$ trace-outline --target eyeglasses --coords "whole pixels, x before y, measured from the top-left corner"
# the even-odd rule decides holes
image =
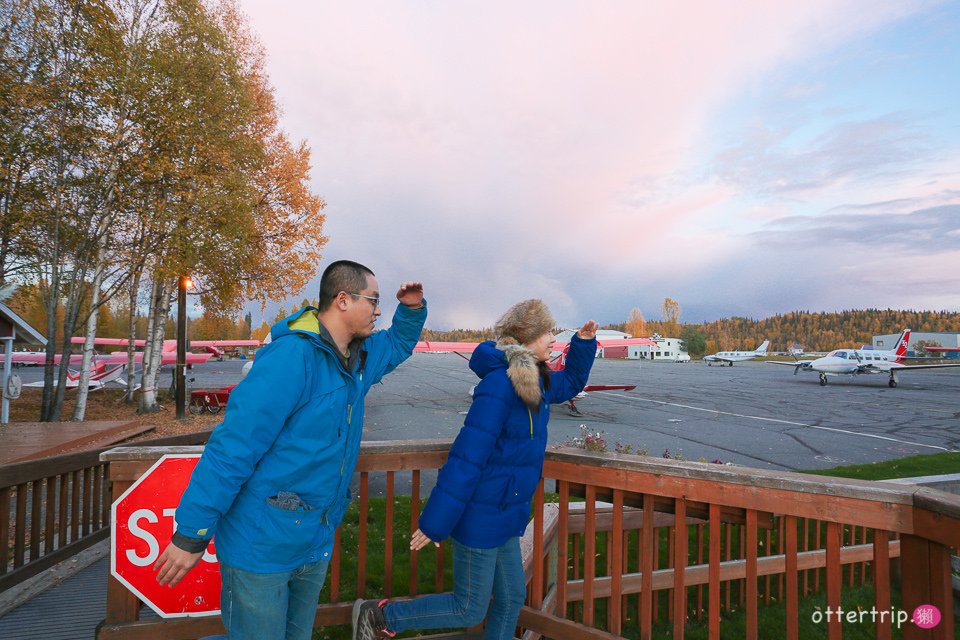
[[[380,304],[380,300],[379,297],[374,297],[361,294],[357,293],[349,293],[347,294],[355,297],[364,298],[371,301],[374,308],[378,308]]]

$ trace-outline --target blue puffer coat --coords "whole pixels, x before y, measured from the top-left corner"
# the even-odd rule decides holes
[[[531,411],[517,394],[507,373],[508,363],[504,352],[489,341],[478,345],[470,359],[470,368],[482,379],[475,389],[472,405],[419,520],[420,529],[432,540],[439,541],[451,536],[462,544],[476,548],[495,548],[505,543],[509,538],[522,535],[529,519],[531,499],[540,480],[548,436],[549,404],[565,402],[575,397],[585,386],[596,354],[597,340],[583,340],[574,336],[571,342],[565,370],[551,373],[550,390],[544,390],[539,410]]]
[[[272,342],[259,351],[249,375],[232,391],[223,423],[214,430],[175,513],[180,535],[206,540],[215,534],[217,556],[230,566],[257,573],[281,572],[330,557],[335,531],[350,501],[349,487],[360,449],[365,396],[370,387],[412,354],[426,317],[426,307],[414,311],[399,304],[390,329],[373,334],[363,342],[352,371],[347,371],[332,347],[319,338],[316,310],[308,307],[272,327]]]

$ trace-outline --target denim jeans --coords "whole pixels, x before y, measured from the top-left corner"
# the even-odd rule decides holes
[[[525,580],[518,537],[513,537],[498,548],[486,549],[472,548],[453,541],[453,573],[454,589],[452,593],[426,595],[407,601],[392,601],[383,609],[388,629],[398,632],[413,629],[459,628],[473,626],[487,619],[484,635],[485,640],[498,640],[513,639],[519,613],[526,594]]]
[[[263,574],[250,572],[220,564],[222,582],[221,601],[221,616],[230,640],[310,640],[320,592],[324,583],[329,561],[324,560],[285,572]]]

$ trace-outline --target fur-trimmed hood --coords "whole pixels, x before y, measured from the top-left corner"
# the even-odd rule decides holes
[[[547,305],[541,299],[529,299],[518,303],[509,308],[498,320],[494,327],[495,335],[499,343],[507,343],[511,339],[517,344],[527,344],[532,342],[555,327],[555,321]]]
[[[542,392],[540,384],[540,375],[535,355],[530,349],[515,343],[510,339],[498,342],[488,341],[479,344],[473,353],[470,362],[470,368],[482,379],[495,370],[504,369],[516,393],[529,409],[536,411],[542,402]]]

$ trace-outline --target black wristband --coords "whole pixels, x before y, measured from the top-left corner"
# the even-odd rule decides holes
[[[175,532],[170,542],[182,550],[192,553],[197,553],[205,550],[210,541],[208,540],[188,537],[178,532]]]

